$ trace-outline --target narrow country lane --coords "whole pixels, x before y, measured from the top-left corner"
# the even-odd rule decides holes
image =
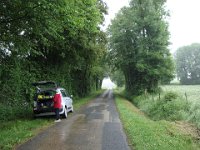
[[[24,144],[19,146],[16,150],[130,150],[124,133],[122,127],[116,107],[114,101],[112,91],[108,90],[102,94],[102,95],[91,102],[86,106],[82,108],[79,112],[75,113],[67,118],[66,120],[62,120],[62,122],[57,123],[31,140],[30,140]]]

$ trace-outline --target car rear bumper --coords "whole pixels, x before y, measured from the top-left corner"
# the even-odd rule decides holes
[[[33,110],[34,116],[42,116],[55,115],[55,109],[51,109],[53,108],[49,109],[39,109],[41,110],[35,109]],[[62,108],[59,110],[60,114],[63,114],[64,113],[64,109]]]
[[[38,117],[43,116],[50,116],[55,115],[55,112],[47,112],[45,113],[38,113],[40,114],[36,113],[38,114],[34,113],[34,116]]]

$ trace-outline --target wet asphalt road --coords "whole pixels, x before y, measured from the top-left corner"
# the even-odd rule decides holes
[[[24,144],[17,147],[17,150],[130,150],[130,149],[126,140],[126,137],[123,131],[121,123],[118,115],[113,97],[112,90],[105,92],[100,96],[81,109],[79,112],[77,112],[65,119],[44,131],[35,137]]]

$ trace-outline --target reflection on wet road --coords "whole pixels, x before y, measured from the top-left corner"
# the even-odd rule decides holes
[[[79,112],[75,113],[65,120],[62,120],[62,122],[56,124],[40,134],[31,140],[22,145],[17,148],[17,150],[128,150],[130,149],[127,143],[125,134],[123,132],[122,126],[117,112],[113,97],[112,91],[109,90],[105,92],[86,106],[82,108]]]

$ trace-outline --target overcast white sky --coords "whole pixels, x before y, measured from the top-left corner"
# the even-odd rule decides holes
[[[167,5],[166,3],[167,8],[170,12],[171,16],[169,20],[169,30],[171,35],[170,38],[171,46],[169,47],[172,53],[178,48],[182,46],[191,44],[196,42],[200,43],[200,22],[199,18],[200,12],[200,0],[167,0]],[[119,11],[121,7],[126,6],[127,6],[130,0],[104,0],[107,4],[109,8],[108,13],[109,11],[109,15],[106,18],[106,23],[105,21],[106,26],[110,23],[110,19],[114,18],[115,14]]]

